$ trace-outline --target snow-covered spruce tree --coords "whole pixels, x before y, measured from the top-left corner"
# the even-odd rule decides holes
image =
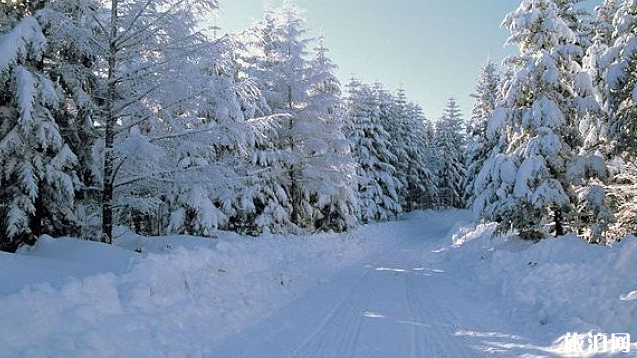
[[[268,110],[254,81],[245,73],[240,57],[243,45],[233,36],[226,36],[208,44],[194,56],[193,62],[183,59],[176,63],[179,73],[169,76],[173,81],[161,88],[168,93],[181,93],[184,97],[173,107],[166,107],[145,131],[146,135],[132,135],[118,144],[116,148],[122,148],[135,137],[132,142],[139,150],[126,149],[121,152],[144,153],[140,155],[128,156],[120,171],[120,177],[136,180],[140,173],[144,173],[134,185],[127,185],[128,189],[144,186],[155,190],[144,198],[136,192],[125,201],[134,204],[134,196],[143,198],[139,204],[150,203],[148,209],[136,205],[136,211],[159,210],[150,217],[158,221],[149,223],[170,233],[182,233],[210,237],[220,228],[247,233],[257,233],[262,208],[259,204],[265,201],[254,188],[260,185],[258,173],[263,168],[255,161],[267,159],[268,141],[275,137],[263,138],[265,131],[270,130],[269,119],[265,114]],[[131,223],[136,230],[148,233],[148,220],[133,219]],[[146,162],[135,163],[134,158],[146,158]],[[151,166],[142,170],[149,161]],[[149,154],[143,148],[151,149]],[[153,158],[162,159],[156,163]],[[157,100],[164,103],[158,95]]]
[[[440,206],[447,207],[463,208],[465,206],[463,198],[464,194],[463,184],[465,180],[466,171],[465,162],[463,155],[465,143],[464,127],[464,123],[460,109],[455,99],[450,98],[442,116],[436,124],[435,142],[436,154],[437,158],[438,198]]]
[[[279,181],[276,173],[285,174],[285,168],[277,166],[282,163],[281,153],[276,147],[277,133],[268,114],[270,110],[254,79],[247,73],[242,56],[245,51],[244,44],[229,35],[215,42],[213,54],[209,57],[214,59],[212,65],[206,72],[205,93],[200,102],[205,103],[199,114],[215,129],[212,133],[206,131],[197,136],[200,149],[198,156],[206,158],[209,163],[206,170],[202,171],[201,184],[206,188],[209,198],[222,213],[218,218],[228,220],[217,220],[221,228],[248,234],[257,234],[262,232],[264,228],[269,228],[273,231],[281,231],[290,226],[289,215],[285,214],[290,205]]]
[[[583,3],[587,0],[552,0],[557,6],[558,10],[558,14],[566,23],[573,32],[576,38],[576,44],[580,46],[584,51],[590,46],[591,42],[590,34],[593,27],[591,19],[591,14],[583,7]]]
[[[241,103],[242,86],[238,79],[237,64],[234,57],[237,50],[238,43],[228,36],[215,41],[205,52],[198,55],[201,66],[195,69],[190,82],[199,88],[192,91],[194,97],[183,104],[184,110],[195,110],[197,115],[174,116],[169,112],[164,115],[175,133],[152,139],[161,145],[162,149],[167,151],[166,155],[175,167],[174,173],[163,178],[171,180],[166,185],[172,188],[162,199],[159,205],[164,205],[169,216],[166,223],[161,223],[169,233],[191,234],[201,236],[212,236],[218,228],[226,226],[230,215],[237,215],[238,190],[245,184],[243,180],[239,180],[237,171],[244,167],[242,157],[247,157],[246,151],[253,146],[254,139],[247,127]],[[182,88],[173,87],[176,92]]]
[[[431,206],[431,200],[435,195],[436,184],[432,172],[433,166],[427,148],[426,132],[423,121],[422,110],[417,106],[409,102],[404,89],[399,89],[395,95],[385,89],[382,84],[377,83],[372,86],[379,101],[379,109],[380,123],[389,135],[389,149],[392,154],[389,162],[395,169],[396,177],[401,185],[397,187],[399,198],[399,202],[404,211],[411,211],[420,207]]]
[[[54,114],[64,140],[78,157],[78,164],[76,171],[79,181],[76,190],[75,207],[66,209],[75,211],[76,223],[71,227],[55,234],[76,235],[85,238],[97,239],[100,225],[98,208],[100,201],[99,184],[101,161],[94,153],[95,140],[99,137],[93,121],[96,113],[98,99],[95,94],[99,80],[96,64],[98,55],[101,50],[95,38],[102,31],[95,20],[102,10],[100,2],[92,0],[58,0],[47,2],[35,15],[47,39],[47,58],[45,71],[52,80],[59,85],[65,103]]]
[[[396,170],[392,164],[396,159],[390,148],[391,144],[390,135],[384,127],[380,115],[380,100],[376,92],[371,87],[356,80],[352,80],[348,86],[347,112],[351,127],[348,132],[348,136],[351,142],[353,155],[358,164],[358,186],[361,221],[366,223],[374,221],[388,220],[397,216],[402,210],[398,193],[402,184],[396,175]]]
[[[637,155],[637,69],[637,51],[634,45],[637,40],[635,32],[637,28],[637,5],[634,1],[620,0],[613,21],[613,30],[609,46],[605,53],[599,58],[597,70],[605,87],[602,96],[604,103],[604,108],[607,112],[609,125],[609,155],[612,159],[611,164],[611,171],[613,175],[613,184],[611,188],[614,205],[617,209],[617,224],[613,226],[612,234],[617,238],[629,233],[636,233],[633,215],[637,206],[637,200],[634,195],[637,185],[635,181],[630,179],[635,173],[635,155]],[[610,7],[609,12],[614,8]]]
[[[187,85],[189,81],[180,81],[187,61],[204,42],[203,37],[195,30],[197,23],[197,13],[210,10],[216,5],[215,0],[200,0],[192,1],[168,0],[159,2],[136,0],[112,0],[109,11],[98,18],[100,28],[104,30],[96,40],[102,47],[99,66],[101,77],[98,94],[99,100],[99,116],[96,120],[102,139],[95,144],[103,159],[101,173],[102,241],[110,243],[113,236],[113,227],[116,217],[145,216],[166,187],[160,184],[175,168],[161,157],[161,144],[151,138],[165,134],[165,117],[187,117],[193,114],[180,106],[191,97],[191,91],[173,92],[168,83]],[[136,168],[132,159],[144,152],[129,152],[141,146],[154,155],[146,160],[141,168]]]
[[[592,45],[587,49],[582,68],[587,72],[591,82],[590,92],[599,104],[599,108],[591,108],[580,118],[579,127],[583,140],[580,150],[580,156],[588,157],[589,164],[593,158],[610,158],[609,131],[609,98],[606,84],[605,71],[608,66],[606,54],[614,41],[612,22],[619,5],[617,0],[604,0],[595,10],[595,17],[591,33]],[[598,178],[590,177],[575,187],[578,198],[578,218],[577,223],[579,233],[590,241],[599,242],[606,242],[615,238],[605,235],[610,225],[615,222],[615,218],[609,207],[618,206],[617,201],[622,195],[614,190],[619,186],[608,186],[607,170],[601,161],[596,161],[599,168]]]
[[[615,16],[621,4],[622,0],[602,0],[600,4],[595,8],[594,19],[592,22],[592,26],[591,37],[594,42],[597,41],[609,46],[612,44],[613,34],[615,32],[615,28],[613,24]]]
[[[618,0],[605,0],[595,9],[596,15],[594,22],[593,32],[591,32],[592,44],[587,50],[583,63],[583,67],[587,71],[592,82],[594,95],[597,101],[601,106],[599,113],[592,113],[589,117],[584,119],[580,125],[580,129],[584,137],[584,147],[590,150],[598,151],[606,156],[609,148],[608,143],[609,139],[608,135],[609,103],[608,92],[606,84],[605,73],[609,64],[607,54],[609,48],[614,41],[614,34],[613,19],[618,8],[619,4]]]
[[[411,211],[421,207],[431,206],[430,198],[434,196],[436,185],[432,171],[433,167],[427,152],[424,129],[422,110],[417,106],[409,102],[404,89],[399,89],[395,95],[385,96],[387,103],[383,120],[390,134],[392,144],[391,149],[397,159],[397,163],[392,163],[397,170],[397,175],[403,186],[399,193],[401,205],[405,211]]]
[[[413,103],[407,103],[406,108],[406,117],[407,125],[406,127],[409,131],[408,137],[410,138],[411,145],[406,148],[410,159],[408,182],[407,200],[408,204],[407,210],[425,209],[434,207],[437,193],[437,179],[435,175],[435,159],[431,149],[432,144],[425,125],[428,121],[425,117],[421,107]]]
[[[72,210],[77,179],[74,170],[78,159],[60,135],[60,126],[56,121],[55,112],[61,108],[63,99],[60,88],[45,74],[47,47],[47,40],[35,16],[44,3],[3,3],[1,8],[0,21],[0,161],[2,168],[0,175],[0,202],[4,203],[0,209],[0,249],[14,251],[21,243],[32,244],[41,233],[63,231],[74,222]]]
[[[272,113],[282,115],[277,131],[273,137],[274,143],[270,158],[282,162],[270,164],[270,169],[263,172],[264,191],[275,193],[277,198],[271,198],[265,205],[275,205],[276,211],[266,210],[273,218],[261,217],[263,224],[274,222],[287,222],[289,227],[278,226],[279,230],[286,231],[304,226],[309,227],[311,221],[309,217],[303,215],[302,173],[304,164],[300,150],[300,144],[294,136],[294,130],[301,121],[300,114],[308,100],[308,65],[306,54],[309,40],[305,36],[305,26],[298,7],[287,0],[280,8],[266,12],[263,20],[251,31],[254,38],[251,44],[252,49],[255,54],[251,59],[252,73],[258,80],[258,85],[263,94]],[[275,227],[266,227],[268,231]]]
[[[608,111],[608,99],[605,72],[610,64],[608,61],[612,60],[612,56],[608,56],[608,51],[615,41],[616,38],[615,33],[614,19],[620,5],[620,0],[604,0],[600,5],[595,8],[595,19],[593,22],[594,26],[591,32],[592,45],[587,49],[584,61],[584,66],[588,71],[592,81],[598,102],[601,104],[605,111]]]
[[[344,231],[358,224],[358,197],[356,187],[356,165],[351,154],[350,141],[343,135],[344,115],[341,105],[341,96],[340,83],[333,73],[336,67],[327,56],[328,49],[324,46],[324,41],[321,36],[314,51],[314,57],[309,64],[310,69],[308,79],[309,93],[307,106],[301,113],[302,122],[294,129],[294,135],[299,142],[304,168],[302,173],[303,181],[303,198],[305,215],[311,218],[313,226],[318,229],[332,229],[338,231]]]
[[[399,201],[404,211],[406,201],[408,185],[408,171],[409,161],[407,151],[407,140],[404,120],[407,101],[404,97],[400,100],[385,88],[383,84],[377,82],[373,84],[373,89],[379,101],[379,112],[381,124],[389,135],[389,149],[392,153],[392,160],[390,163],[396,170],[396,176],[401,184],[398,189]],[[405,103],[399,103],[401,101]]]
[[[605,74],[607,104],[610,120],[610,134],[612,138],[615,153],[627,153],[633,155],[637,154],[637,105],[634,105],[637,101],[637,50],[634,45],[637,38],[635,31],[637,27],[637,4],[633,1],[624,1],[617,11],[614,23],[615,28],[614,41],[603,56],[600,65]]]
[[[423,145],[425,158],[429,168],[431,168],[433,184],[431,186],[431,190],[429,190],[429,194],[424,199],[423,204],[425,208],[432,208],[438,206],[438,188],[437,188],[439,180],[437,170],[438,160],[435,145],[436,145],[435,138],[435,126],[433,121],[423,116],[422,122],[423,126]]]
[[[266,13],[265,17],[253,30],[252,50],[256,55],[249,59],[251,70],[273,114],[281,114],[280,126],[276,132],[274,156],[283,162],[270,167],[284,168],[285,172],[270,170],[263,172],[263,181],[283,185],[275,191],[278,197],[274,202],[289,201],[291,211],[286,214],[287,205],[277,205],[280,210],[270,212],[281,219],[288,217],[293,226],[285,230],[301,229],[306,230],[327,229],[344,230],[355,224],[356,208],[356,197],[348,185],[352,180],[352,162],[347,143],[342,135],[339,108],[339,86],[333,74],[333,65],[327,57],[325,47],[319,45],[315,58],[308,59],[309,40],[306,36],[305,22],[298,7],[287,0],[282,7]],[[264,185],[264,190],[270,191],[270,185]]]
[[[424,129],[424,138],[427,143],[428,147],[433,148],[434,144],[435,134],[435,127],[433,121],[426,117],[422,119],[422,121]],[[432,155],[433,159],[434,155]]]
[[[464,200],[470,208],[473,204],[476,178],[481,169],[485,161],[493,150],[495,145],[492,139],[487,136],[487,123],[493,113],[500,96],[500,78],[497,66],[491,60],[482,67],[476,86],[475,91],[472,95],[474,102],[471,120],[467,127],[467,144],[464,152],[465,164],[467,171],[464,184]]]
[[[580,118],[596,108],[588,75],[581,70],[577,60],[581,55],[581,48],[576,45],[576,36],[559,14],[556,6],[551,0],[527,0],[505,18],[503,25],[512,32],[507,42],[518,46],[519,54],[510,60],[515,64],[515,72],[506,89],[503,99],[494,113],[488,131],[506,133],[508,146],[504,152],[491,158],[481,171],[478,187],[495,188],[495,195],[487,193],[477,199],[476,204],[482,218],[499,222],[501,231],[516,229],[522,238],[537,239],[550,232],[556,235],[563,235],[569,228],[575,229],[575,212],[578,202],[575,193],[577,187],[586,187],[590,179],[603,177],[605,167],[600,157],[579,154],[578,149],[582,142],[578,127]],[[591,201],[598,196],[599,191],[591,186],[588,209],[605,204]],[[603,220],[590,216],[589,223],[598,223]],[[481,182],[486,178],[490,183]]]
[[[633,160],[625,160],[619,156],[615,156],[609,165],[612,177],[612,182],[608,189],[610,193],[616,214],[616,221],[610,225],[610,238],[617,240],[621,239],[627,235],[637,235],[637,163]]]

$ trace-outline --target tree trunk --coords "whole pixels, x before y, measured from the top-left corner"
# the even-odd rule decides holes
[[[565,234],[563,224],[563,218],[561,209],[555,207],[554,211],[555,231],[555,235],[556,237],[561,236]]]
[[[300,188],[298,184],[297,169],[295,165],[291,164],[289,172],[291,183],[290,191],[292,208],[292,222],[298,226],[302,226],[302,217],[300,207],[301,205]],[[290,117],[288,125],[290,150],[293,155],[296,148],[293,132],[295,124],[294,113],[294,108],[292,96],[292,90],[291,86],[288,86],[287,91],[287,103]]]
[[[44,206],[43,195],[43,189],[40,183],[38,191],[38,195],[36,198],[34,203],[35,211],[34,215],[31,219],[31,229],[34,240],[33,245],[36,239],[44,233],[43,222],[44,219],[47,214]]]
[[[112,0],[111,7],[110,36],[110,40],[108,56],[108,79],[107,96],[105,105],[106,109],[104,144],[103,188],[102,193],[102,243],[112,244],[113,218],[113,196],[114,174],[114,155],[113,151],[114,137],[114,128],[116,121],[116,117],[114,111],[114,103],[116,96],[114,76],[115,77],[117,46],[116,40],[117,36],[118,19],[117,15],[118,5],[118,0]]]

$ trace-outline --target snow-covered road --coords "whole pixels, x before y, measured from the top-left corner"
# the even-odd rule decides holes
[[[16,255],[0,254],[0,358],[98,357],[103,358],[135,357],[146,358],[359,358],[584,357],[588,355],[566,354],[562,339],[569,332],[636,332],[635,267],[637,260],[637,240],[632,238],[610,248],[587,244],[572,236],[533,244],[510,238],[493,238],[494,225],[471,225],[468,213],[460,211],[431,211],[408,214],[400,221],[363,226],[347,234],[323,234],[306,237],[271,235],[252,240],[229,233],[221,233],[217,240],[180,236],[145,238],[130,234],[120,239],[115,247],[74,239],[41,238],[36,246]],[[630,353],[617,356],[637,357],[637,342]],[[132,249],[141,248],[141,256]]]
[[[500,331],[507,325],[492,312],[488,311],[472,293],[463,291],[444,270],[444,255],[438,248],[448,244],[447,232],[452,224],[439,225],[433,230],[416,223],[404,223],[402,230],[405,235],[393,249],[352,266],[301,296],[292,304],[245,331],[224,341],[211,356],[222,358],[346,358],[433,357],[465,358],[490,356],[481,341],[485,334],[509,338]]]

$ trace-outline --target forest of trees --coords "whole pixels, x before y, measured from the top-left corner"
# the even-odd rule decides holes
[[[487,62],[478,77],[471,116],[465,121],[456,100],[451,98],[439,121],[430,121],[402,89],[392,92],[379,83],[368,84],[354,78],[341,85],[324,39],[309,34],[301,9],[290,1],[264,14],[261,20],[241,33],[215,37],[202,24],[218,6],[215,0],[39,0],[0,2],[0,250],[12,251],[23,244],[33,244],[41,234],[68,235],[110,243],[122,227],[144,235],[187,234],[212,237],[217,229],[255,235],[267,232],[283,233],[344,232],[362,223],[394,219],[406,211],[445,207],[472,208],[478,220],[499,222],[501,232],[516,230],[521,237],[531,239],[574,232],[592,243],[607,243],[637,230],[637,3],[633,0],[604,0],[592,15],[578,9],[578,0],[526,0],[504,20],[503,27],[511,32],[507,43],[518,47],[517,53],[499,65]]]
[[[635,142],[637,87],[636,45],[637,5],[634,1],[604,0],[596,9],[595,14],[589,14],[576,7],[582,0],[526,0],[503,20],[502,26],[511,32],[507,43],[518,48],[517,54],[505,60],[500,71],[491,63],[483,68],[476,91],[476,98],[466,155],[471,163],[469,173],[478,175],[467,179],[467,197],[473,198],[472,206],[475,214],[481,220],[498,222],[502,232],[515,228],[522,238],[537,239],[550,234],[558,235],[573,232],[593,243],[607,243],[637,231],[636,220]],[[492,88],[499,88],[494,97]]]

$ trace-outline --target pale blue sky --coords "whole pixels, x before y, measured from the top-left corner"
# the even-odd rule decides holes
[[[297,0],[298,4],[305,9],[308,26],[313,34],[322,32],[331,51],[331,56],[339,67],[337,74],[344,84],[353,75],[369,82],[380,81],[392,90],[403,85],[411,99],[421,105],[430,119],[438,119],[447,99],[452,96],[457,98],[465,114],[469,113],[472,102],[470,96],[480,67],[489,56],[498,62],[514,50],[502,47],[508,33],[499,27],[504,16],[519,5],[519,0]],[[221,10],[218,23],[224,32],[242,30],[259,19],[266,4],[279,5],[282,0],[220,0]]]

